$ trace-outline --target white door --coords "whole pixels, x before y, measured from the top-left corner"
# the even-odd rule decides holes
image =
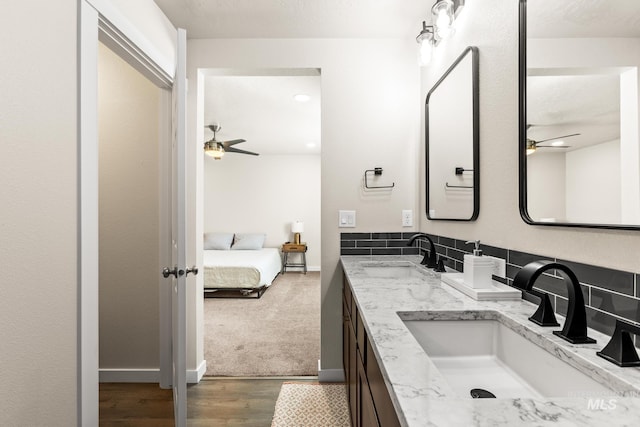
[[[169,306],[165,306],[170,313],[161,313],[161,316],[171,319],[171,327],[163,331],[171,336],[171,352],[170,375],[161,372],[161,376],[169,377],[173,391],[175,426],[180,427],[185,427],[187,418],[186,393],[186,278],[189,273],[197,273],[196,269],[187,268],[186,257],[186,53],[186,32],[179,28],[178,33],[176,63],[176,70],[172,93],[173,110],[171,164],[172,186],[171,199],[171,265],[164,268],[163,273],[164,277],[170,278],[171,294]],[[161,365],[161,370],[170,367]]]

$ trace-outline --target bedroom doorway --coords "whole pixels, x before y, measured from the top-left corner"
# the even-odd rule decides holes
[[[320,245],[321,77],[320,69],[264,69],[246,70],[208,69],[199,71],[199,90],[198,133],[201,141],[210,141],[214,136],[210,127],[216,125],[215,141],[245,140],[233,146],[259,155],[228,152],[219,160],[204,155],[203,180],[203,233],[265,234],[263,248],[274,248],[280,258],[282,245],[294,240],[293,223],[302,223],[301,241],[306,244],[307,274],[300,268],[288,268],[286,273],[279,273],[260,298],[243,297],[240,293],[229,298],[204,298],[203,311],[204,358],[207,364],[206,376],[234,376],[253,377],[276,376],[317,376],[320,353]],[[203,279],[207,288],[207,265],[205,261]],[[292,259],[301,254],[291,254]]]

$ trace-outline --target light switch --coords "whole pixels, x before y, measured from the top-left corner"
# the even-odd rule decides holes
[[[356,211],[350,210],[339,210],[339,227],[344,228],[351,228],[356,227]]]

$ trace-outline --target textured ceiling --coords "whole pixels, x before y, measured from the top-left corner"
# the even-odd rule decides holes
[[[154,0],[174,25],[187,29],[188,38],[380,38],[389,37],[414,38],[420,28],[421,20],[430,20],[429,11],[433,2],[419,0]],[[289,141],[292,152],[309,152],[306,143],[317,140],[319,149],[319,122],[305,131],[297,126],[312,121],[301,116],[305,113],[319,117],[319,96],[307,105],[292,105],[291,96],[293,79],[273,77],[208,77],[205,93],[205,123],[219,122],[223,127],[218,140],[242,138],[248,141],[238,148],[258,151],[265,154],[286,152],[285,144]],[[566,141],[576,146],[601,138],[615,137],[615,123],[619,118],[619,97],[611,90],[616,80],[599,76],[559,77],[538,78],[530,83],[538,95],[529,97],[529,122],[541,125],[530,128],[529,135],[536,140],[569,133],[585,134]],[[640,37],[640,0],[529,0],[527,4],[529,36],[545,38],[568,37]],[[205,139],[213,136],[206,130]],[[272,79],[268,85],[262,79]]]
[[[528,0],[527,5],[527,29],[529,37],[544,38],[569,37],[640,37],[640,0]]]
[[[204,119],[206,125],[218,123],[223,127],[216,137],[218,141],[234,139],[245,139],[245,142],[235,147],[264,154],[319,154],[321,149],[320,130],[320,76],[208,76],[205,80],[205,104]],[[311,98],[306,102],[297,102],[293,96],[298,94],[305,94]],[[213,135],[209,130],[205,130],[205,139],[210,139]]]
[[[416,0],[154,0],[175,26],[187,29],[187,38],[414,38],[420,32],[422,20],[429,19],[430,1]],[[265,154],[307,154],[320,152],[320,77],[290,77],[208,76],[205,85],[205,124],[219,123],[223,128],[217,135],[217,140],[246,139],[238,148]],[[296,93],[307,93],[313,97],[307,104],[296,103],[292,97]],[[206,141],[213,136],[209,130],[205,130]],[[315,148],[308,148],[308,143],[316,143]]]
[[[620,77],[617,73],[596,75],[534,76],[527,77],[528,96],[527,101],[527,122],[532,125],[527,134],[529,138],[538,141],[576,133],[580,135],[564,139],[565,143],[573,149],[620,138]]]
[[[609,68],[597,58],[593,58],[593,67],[577,68],[569,74],[549,68],[546,73],[555,75],[530,75],[527,80],[527,121],[531,126],[526,134],[529,138],[538,141],[575,133],[580,135],[563,139],[571,150],[620,138],[620,73],[624,70],[611,64]],[[534,38],[640,38],[640,0],[528,0],[527,5],[527,37]],[[638,62],[634,57],[628,64]],[[548,149],[549,153],[558,149]],[[590,52],[584,52],[586,58]]]
[[[176,27],[186,28],[188,38],[367,38],[390,37],[415,37],[420,30],[422,20],[426,19],[432,2],[420,0],[167,0],[154,0]]]

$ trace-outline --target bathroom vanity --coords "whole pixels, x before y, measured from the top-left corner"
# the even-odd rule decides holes
[[[420,256],[341,256],[344,275],[343,302],[343,355],[353,426],[372,427],[456,426],[573,425],[580,426],[635,425],[640,417],[640,368],[621,368],[595,355],[609,342],[609,337],[590,329],[589,334],[598,342],[591,344],[573,345],[554,335],[558,327],[541,327],[528,320],[537,306],[522,300],[494,301],[476,301],[440,281],[440,275],[420,265]],[[495,366],[484,366],[482,357],[471,357],[477,352],[490,355],[492,350],[504,370],[498,373]],[[473,394],[483,397],[485,391],[497,398],[471,398]]]

